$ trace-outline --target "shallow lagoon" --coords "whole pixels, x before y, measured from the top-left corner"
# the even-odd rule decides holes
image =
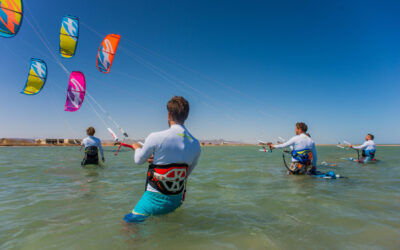
[[[131,210],[144,191],[146,167],[134,165],[132,151],[124,151],[114,157],[111,147],[106,148],[106,163],[102,168],[84,169],[80,167],[81,155],[77,147],[0,147],[0,154],[0,245],[2,249],[195,249],[400,249],[400,147],[378,147],[377,157],[381,162],[365,166],[340,159],[355,156],[354,152],[327,146],[317,148],[320,160],[338,164],[337,167],[319,167],[321,171],[333,170],[349,179],[327,180],[310,177],[286,176],[282,161],[282,155],[278,151],[272,154],[259,152],[257,147],[222,147],[205,147],[199,164],[189,180],[187,198],[183,206],[171,214],[152,218],[141,224],[128,227],[121,222],[122,217]]]

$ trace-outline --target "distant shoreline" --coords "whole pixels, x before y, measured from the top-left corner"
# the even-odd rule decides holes
[[[73,146],[76,147],[80,147],[80,145],[74,144],[45,144],[25,143],[8,143],[6,144],[0,144],[0,147],[69,147]],[[244,144],[222,144],[224,145],[216,144],[203,144],[200,146],[205,147],[213,147],[228,146],[232,147],[243,146],[248,146],[261,147],[261,146],[254,144],[248,144],[242,143]],[[375,146],[382,147],[400,147],[400,144],[378,144]],[[324,147],[325,146],[335,146],[338,144],[317,144],[316,146],[320,147],[320,146]],[[103,146],[114,146],[114,144],[110,143],[103,143]]]

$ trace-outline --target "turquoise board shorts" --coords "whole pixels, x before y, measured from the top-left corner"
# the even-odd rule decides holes
[[[147,217],[151,215],[157,215],[166,214],[172,212],[179,207],[182,203],[183,193],[178,195],[165,195],[161,193],[152,192],[146,191],[136,205],[132,212],[132,213],[125,215],[124,221],[129,222],[138,222],[142,221]]]

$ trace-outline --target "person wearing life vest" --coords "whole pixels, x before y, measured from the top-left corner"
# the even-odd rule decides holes
[[[103,163],[105,161],[104,154],[101,142],[99,138],[95,137],[94,138],[95,130],[93,127],[90,127],[86,130],[88,137],[84,138],[81,144],[81,146],[85,148],[85,154],[84,158],[81,163],[82,167],[84,165],[93,164],[98,165],[99,162],[98,151],[100,151]]]
[[[295,127],[295,131],[296,135],[286,142],[281,144],[274,145],[270,144],[271,149],[278,148],[293,147],[291,154],[292,158],[292,162],[289,168],[289,174],[295,174],[299,175],[310,174],[316,174],[317,154],[314,141],[306,133],[308,129],[307,125],[302,122],[298,122]]]
[[[201,152],[200,143],[187,129],[184,125],[189,113],[189,102],[182,97],[178,96],[174,96],[167,104],[169,129],[163,131],[151,133],[145,140],[143,146],[137,143],[132,144],[134,151],[134,160],[136,164],[144,164],[146,161],[150,163],[147,171],[145,192],[132,211],[124,217],[124,222],[139,222],[152,215],[166,214],[172,212],[180,206],[183,202],[186,189],[186,183],[187,179],[197,164]]]
[[[350,149],[351,148],[362,151],[362,158],[358,160],[358,162],[363,163],[374,161],[375,159],[376,146],[374,141],[374,135],[370,134],[367,134],[365,140],[366,140],[362,145],[358,146],[356,146],[350,145]]]

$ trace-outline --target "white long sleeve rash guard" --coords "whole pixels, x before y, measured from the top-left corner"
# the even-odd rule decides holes
[[[302,133],[302,134],[292,137],[291,139],[284,143],[276,145],[273,146],[276,148],[283,148],[291,146],[293,146],[293,150],[311,150],[312,156],[312,165],[316,167],[317,161],[317,154],[314,141],[309,137],[306,134]],[[292,158],[292,162],[295,162],[296,160]]]
[[[201,153],[201,149],[199,141],[191,135],[184,125],[173,124],[169,129],[163,131],[151,133],[145,140],[145,142],[142,148],[136,150],[134,154],[134,159],[136,164],[144,164],[153,154],[153,165],[165,165],[175,163],[183,163],[188,164],[188,176],[190,175],[197,163]],[[147,187],[147,191],[159,192],[148,184]]]
[[[101,154],[101,157],[104,157],[104,154],[101,142],[99,138],[93,136],[89,136],[85,138],[84,138],[81,144],[81,145],[85,146],[85,148],[90,146],[94,146],[98,147]]]
[[[374,151],[376,150],[376,146],[373,140],[369,140],[365,141],[362,145],[358,146],[353,146],[354,149],[359,149],[363,150]]]

